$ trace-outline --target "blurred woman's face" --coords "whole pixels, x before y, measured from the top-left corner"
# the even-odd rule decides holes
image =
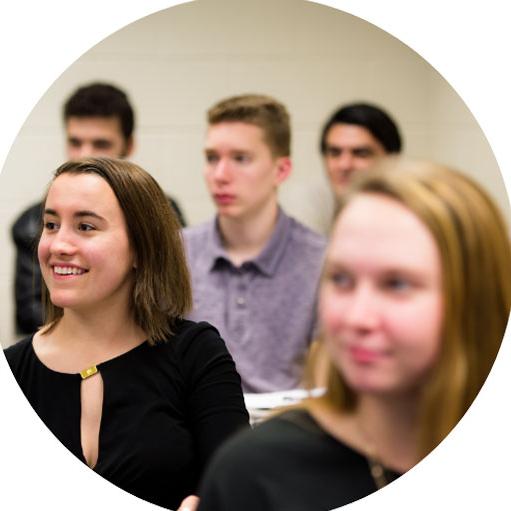
[[[321,286],[319,312],[328,350],[335,366],[342,374],[346,382],[355,392],[379,395],[407,393],[418,388],[436,361],[439,351],[443,318],[443,303],[440,255],[436,244],[429,230],[411,211],[393,199],[377,194],[361,194],[351,201],[336,222],[326,257],[325,276]]]

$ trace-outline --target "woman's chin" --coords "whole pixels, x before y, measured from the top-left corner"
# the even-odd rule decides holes
[[[71,309],[79,307],[80,303],[72,297],[66,296],[61,293],[50,294],[50,299],[53,305],[60,308],[65,309]]]

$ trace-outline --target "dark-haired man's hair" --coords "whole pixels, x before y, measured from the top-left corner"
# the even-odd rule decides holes
[[[123,136],[127,140],[132,136],[135,124],[135,118],[133,109],[125,92],[115,86],[105,83],[95,82],[78,88],[69,98],[64,105],[63,114],[65,123],[71,117],[94,117],[115,118],[119,119]]]
[[[357,125],[367,129],[382,145],[388,154],[399,153],[402,148],[402,142],[398,127],[390,115],[380,108],[370,104],[362,103],[354,103],[342,107],[333,113],[324,126],[321,134],[320,143],[320,152],[325,155],[326,147],[326,139],[329,131],[334,125],[341,124]]]

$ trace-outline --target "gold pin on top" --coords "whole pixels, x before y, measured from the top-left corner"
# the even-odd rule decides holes
[[[83,380],[97,373],[98,371],[96,366],[95,365],[81,371],[80,374]]]

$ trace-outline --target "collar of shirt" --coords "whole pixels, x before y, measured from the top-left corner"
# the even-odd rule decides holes
[[[246,267],[249,265],[255,268],[261,273],[269,277],[272,277],[283,254],[292,229],[293,220],[288,216],[279,207],[277,221],[272,234],[266,245],[257,257],[242,264]],[[230,265],[234,267],[223,245],[217,217],[211,224],[211,231],[208,237],[210,246],[205,250],[211,254],[211,260],[210,271],[217,269],[227,262]]]

